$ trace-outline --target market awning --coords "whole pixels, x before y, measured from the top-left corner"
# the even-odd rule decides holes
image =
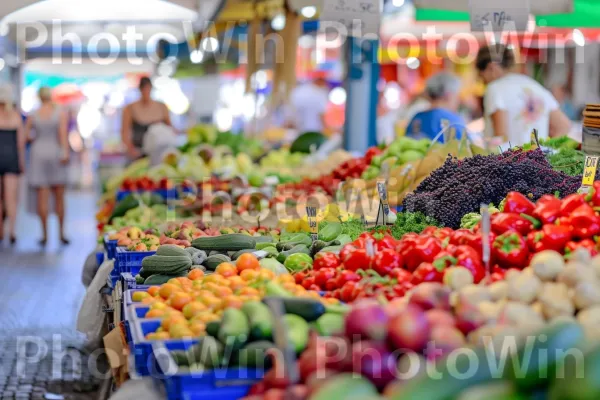
[[[551,13],[561,8],[549,8],[555,2],[546,0],[536,0],[532,2],[532,11],[535,15],[536,24],[540,26],[566,28],[595,28],[600,27],[600,7],[597,0],[573,0],[574,10],[572,13]],[[442,0],[415,0],[415,5],[417,6],[416,19],[422,21],[449,21],[460,22],[469,21],[468,4],[468,0],[462,0],[450,2]],[[547,10],[548,12],[543,13],[543,5],[540,1],[549,3]]]

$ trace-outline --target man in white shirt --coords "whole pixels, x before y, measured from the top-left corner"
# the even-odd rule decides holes
[[[561,110],[557,101],[549,91],[533,79],[525,75],[511,72],[515,65],[515,57],[512,50],[503,45],[493,45],[488,47],[481,48],[477,56],[476,65],[480,76],[487,85],[484,97],[484,109],[486,137],[501,137],[504,142],[508,141],[513,145],[519,146],[529,142],[531,133],[534,128],[538,131],[539,138],[543,138],[567,135],[570,130],[570,122]]]
[[[327,125],[325,119],[325,115],[329,100],[328,96],[329,94],[327,82],[324,77],[318,76],[314,80],[296,87],[292,92],[290,96],[290,117],[291,127],[295,128],[299,133],[310,132],[324,132]]]

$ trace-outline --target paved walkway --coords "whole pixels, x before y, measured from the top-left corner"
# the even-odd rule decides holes
[[[71,246],[59,247],[57,222],[53,216],[50,224],[49,245],[42,250],[37,243],[42,233],[36,217],[21,210],[18,221],[18,243],[12,248],[7,242],[0,245],[0,399],[53,399],[88,399],[95,385],[87,370],[87,358],[71,347],[81,339],[75,330],[76,316],[85,292],[81,282],[81,270],[87,254],[94,249],[96,237],[94,216],[96,208],[95,195],[91,193],[72,192],[67,197],[67,234],[71,240]],[[44,345],[48,349],[44,358]],[[53,394],[62,395],[53,398]]]

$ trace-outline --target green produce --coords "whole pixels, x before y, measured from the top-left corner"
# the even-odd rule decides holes
[[[340,246],[342,246],[353,241],[351,237],[349,235],[345,234],[340,234],[335,240],[340,243]]]
[[[566,350],[573,348],[580,344],[584,339],[584,333],[580,324],[576,323],[557,323],[549,326],[542,330],[534,342],[522,345],[518,352],[519,367],[515,362],[507,363],[507,367],[506,376],[514,381],[520,389],[530,390],[547,382],[547,377],[556,376],[556,369],[557,365],[562,364],[567,353]],[[539,340],[541,335],[545,335],[545,340]]]
[[[350,236],[351,241],[356,240],[363,232],[364,234],[365,229],[364,225],[360,219],[350,219],[350,220],[339,223],[341,225],[342,231],[340,236],[345,235]],[[319,224],[319,231],[323,230],[330,224],[338,224],[338,222],[321,221]]]
[[[456,400],[526,400],[529,398],[527,395],[519,393],[513,384],[507,381],[501,381],[499,382],[493,382],[486,384],[475,386],[464,391],[458,396]]]
[[[342,228],[341,223],[328,223],[324,228],[319,230],[318,235],[318,239],[324,242],[329,242],[335,240],[338,236],[342,234]]]
[[[122,200],[116,204],[110,217],[108,222],[110,223],[114,218],[119,217],[123,217],[126,213],[128,211],[139,207],[140,203],[132,194],[128,195]]]
[[[276,257],[280,254],[274,246],[269,246],[264,248],[261,250],[265,252],[269,255],[266,257]]]
[[[221,343],[233,349],[239,349],[248,341],[250,332],[250,325],[245,313],[240,310],[233,308],[227,308],[223,313],[221,323],[217,337]]]
[[[291,144],[290,149],[290,153],[305,153],[307,154],[311,152],[311,148],[315,146],[315,150],[319,148],[327,139],[322,133],[316,132],[307,132],[302,134]]]
[[[253,237],[243,234],[229,234],[225,235],[210,237],[202,237],[192,240],[192,246],[198,249],[206,251],[235,251],[247,249],[254,249],[256,246],[256,241]]]
[[[308,344],[310,328],[306,320],[299,316],[291,314],[287,314],[283,317],[287,327],[287,333],[289,342],[297,354],[301,353],[305,349]]]
[[[178,246],[174,245],[160,245],[156,251],[156,255],[161,256],[177,256],[190,257],[191,259],[191,254],[187,251]]]
[[[339,253],[343,247],[342,245],[337,245],[339,246],[329,246],[324,248],[319,251],[319,253],[328,253],[326,252],[335,253]]]
[[[146,285],[161,285],[168,282],[169,280],[173,278],[186,276],[187,274],[185,272],[178,275],[177,275],[155,274],[150,276],[144,280],[143,284]]]
[[[241,309],[245,314],[249,321],[250,327],[250,337],[254,340],[268,340],[272,339],[273,322],[271,313],[268,306],[258,301],[245,302]]]
[[[181,367],[182,366],[189,366],[189,365],[194,362],[188,356],[188,352],[183,350],[175,350],[170,353],[171,356],[177,365]]]
[[[220,328],[221,322],[220,320],[218,321],[212,321],[206,324],[206,334],[217,338],[219,330]]]
[[[300,234],[296,234],[287,240],[281,240],[278,244],[277,242],[276,248],[280,251],[284,250],[288,250],[297,245],[302,244],[308,247],[312,244],[312,239],[308,234],[302,233],[298,233]]]
[[[332,336],[338,334],[343,333],[344,329],[344,323],[345,319],[344,315],[326,312],[315,321],[314,325],[317,331],[320,336]]]
[[[324,315],[326,310],[324,305],[319,301],[314,299],[283,296],[272,296],[270,295],[262,300],[266,302],[269,299],[275,298],[282,302],[286,313],[296,315],[301,317],[305,320],[309,322],[315,321],[323,315]]]
[[[268,354],[269,350],[276,348],[274,343],[263,340],[248,344],[238,352],[238,362],[240,366],[250,368],[258,368],[268,370],[272,365],[271,358]]]
[[[276,259],[272,258],[265,258],[259,261],[261,268],[267,269],[273,272],[277,275],[289,274],[288,273],[288,272],[284,265],[277,261]]]
[[[135,277],[136,284],[142,285],[143,283],[144,285],[145,278],[143,277],[139,274],[138,273]]]
[[[469,229],[473,228],[478,224],[481,219],[481,214],[476,212],[472,212],[474,213],[469,213],[463,216],[460,224],[460,228]],[[488,208],[490,214],[497,213],[501,211],[492,204],[490,204]]]
[[[147,278],[151,276],[153,274],[150,272],[145,271],[143,267],[142,267],[139,272],[138,275],[145,280]]]
[[[257,250],[254,248],[250,249],[246,249],[237,251],[230,255],[232,260],[236,260],[242,255],[248,253],[253,253]]]
[[[561,149],[557,152],[546,156],[553,169],[564,173],[571,176],[580,176],[583,174],[585,155],[583,152],[569,148]]]
[[[272,281],[269,281],[265,287],[266,291],[266,296],[270,296],[291,297],[294,297],[290,293],[277,283]]]
[[[195,363],[199,363],[203,365],[207,368],[215,368],[221,365],[224,353],[224,345],[211,336],[205,336],[200,338],[198,343],[190,347],[187,351],[187,358],[190,364]]]
[[[295,253],[288,256],[285,260],[284,265],[287,270],[293,273],[296,272],[308,269],[312,267],[313,261],[312,257],[308,254],[302,253]]]
[[[167,256],[155,255],[147,257],[142,260],[142,267],[146,273],[155,274],[155,273],[176,275],[189,270],[192,265],[191,259],[187,253],[185,256]]]
[[[584,360],[582,364],[580,360],[571,356],[565,359],[564,372],[564,379],[554,379],[550,388],[548,398],[550,400],[595,400],[600,398],[600,382],[597,377],[600,376],[600,347],[596,345],[584,353]]]
[[[271,235],[265,235],[263,236],[252,236],[256,242],[258,247],[259,242],[260,243],[268,243],[272,244],[276,241],[275,240]]]
[[[283,251],[276,256],[278,262],[286,264],[285,263],[285,261],[291,256],[295,254],[304,254],[310,257],[310,252],[309,248],[305,245],[304,244],[300,244],[295,246],[291,249],[286,251]]]
[[[275,246],[273,242],[257,242],[256,246],[255,247],[256,250],[262,250],[269,247],[275,247]]]
[[[349,373],[344,373],[328,378],[311,397],[311,400],[361,400],[378,395],[377,390],[373,384],[366,378]],[[432,398],[411,398],[414,400],[432,400]]]
[[[539,141],[542,146],[550,147],[556,149],[579,149],[581,143],[567,136],[561,136],[559,137],[551,138]]]
[[[310,248],[310,253],[311,257],[313,257],[319,252],[323,249],[331,245],[337,245],[338,242],[333,241],[329,242],[326,242],[321,240],[317,240],[312,243],[312,244]]]
[[[226,262],[230,262],[231,260],[229,257],[222,254],[216,254],[214,255],[208,256],[204,262],[203,261],[202,265],[205,266],[208,270],[213,271],[216,269],[219,264]]]
[[[326,314],[334,314],[345,315],[350,311],[350,307],[348,305],[342,304],[330,304],[326,306]]]
[[[402,212],[397,214],[396,220],[391,230],[392,236],[397,239],[399,239],[407,233],[421,233],[427,226],[440,226],[440,224],[432,218],[419,212],[413,213],[408,213]]]

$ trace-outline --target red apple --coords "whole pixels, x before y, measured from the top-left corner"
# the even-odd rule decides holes
[[[356,343],[352,347],[352,356],[353,370],[369,379],[378,389],[382,389],[395,379],[396,369],[396,357],[388,350],[384,344],[372,341],[361,341]]]
[[[410,295],[409,303],[414,304],[420,307],[424,310],[428,310],[434,308],[446,310],[451,310],[450,299],[451,289],[441,283],[435,282],[425,282],[417,286]]]
[[[411,350],[417,352],[422,350],[428,341],[430,332],[430,324],[423,310],[418,307],[413,305],[408,305],[404,311],[392,317],[387,326],[388,334],[388,340],[394,349]]]
[[[436,309],[432,309],[425,312],[425,314],[431,326],[445,325],[454,327],[456,322],[455,317],[449,312],[444,310]]]
[[[471,332],[477,329],[486,323],[486,319],[484,315],[477,309],[472,307],[462,307],[457,309],[456,322],[456,326],[464,335],[468,335]]]
[[[462,332],[456,328],[451,326],[436,326],[431,329],[430,342],[436,347],[434,348],[442,351],[434,355],[435,359],[446,355],[454,350],[466,346],[466,339]]]
[[[383,307],[374,301],[367,300],[356,303],[345,319],[345,335],[352,341],[359,339],[369,339],[379,341],[386,339],[386,328],[388,321],[388,317]]]

